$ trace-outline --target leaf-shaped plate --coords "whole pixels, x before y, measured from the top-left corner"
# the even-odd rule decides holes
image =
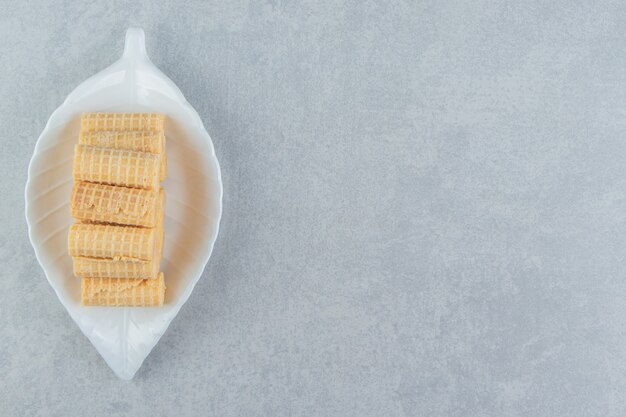
[[[117,375],[124,379],[131,379],[187,299],[201,275],[211,253],[218,231],[221,214],[222,186],[219,166],[211,140],[200,118],[173,82],[152,64],[145,51],[145,35],[141,29],[128,29],[123,57],[111,66],[80,84],[52,115],[38,140],[30,163],[26,188],[26,215],[31,243],[48,280],[72,318]],[[78,137],[81,113],[92,111],[123,112],[158,112],[167,114],[166,128],[168,163],[168,179],[163,183],[166,193],[165,244],[161,270],[165,273],[167,289],[164,308],[120,308],[84,307],[80,305],[80,280],[73,276],[72,262],[67,249],[68,228],[73,222],[69,208],[69,202],[72,185],[72,169],[73,149]]]

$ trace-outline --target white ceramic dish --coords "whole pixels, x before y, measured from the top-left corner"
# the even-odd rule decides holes
[[[219,166],[211,140],[200,118],[173,82],[153,65],[146,54],[144,32],[140,29],[128,29],[123,57],[111,66],[80,84],[52,115],[37,142],[29,167],[25,196],[29,236],[37,257],[52,287],[72,318],[117,375],[124,379],[131,379],[187,299],[201,275],[210,256],[218,231],[221,214],[222,186]],[[161,270],[165,273],[167,287],[165,305],[161,308],[118,308],[86,307],[80,306],[80,280],[73,276],[72,262],[67,250],[68,227],[73,223],[69,208],[69,201],[72,184],[72,169],[73,149],[78,137],[81,111],[132,112],[161,112],[167,115],[166,129],[168,161],[168,179],[163,183],[166,192],[165,246]]]

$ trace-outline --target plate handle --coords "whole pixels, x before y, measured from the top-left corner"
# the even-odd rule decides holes
[[[145,35],[144,31],[140,28],[129,28],[126,33],[124,50],[123,57],[130,60],[144,60],[148,58],[146,51],[145,44]]]

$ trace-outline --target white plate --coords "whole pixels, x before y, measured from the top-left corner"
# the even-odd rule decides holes
[[[187,299],[201,275],[210,256],[218,231],[221,214],[222,186],[219,166],[211,140],[198,114],[185,99],[176,85],[152,64],[146,54],[144,32],[140,29],[128,29],[123,57],[111,66],[80,84],[52,115],[38,140],[30,163],[26,188],[26,215],[31,243],[48,280],[72,318],[117,375],[124,379],[131,379]],[[80,306],[80,280],[73,276],[72,262],[67,250],[68,227],[74,222],[70,214],[69,201],[72,184],[72,169],[73,149],[79,133],[80,113],[91,111],[124,112],[161,112],[167,115],[166,127],[168,162],[168,179],[163,183],[166,193],[165,244],[161,269],[165,275],[167,289],[164,308],[118,308],[86,307]]]

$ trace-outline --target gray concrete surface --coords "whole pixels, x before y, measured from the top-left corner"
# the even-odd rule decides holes
[[[0,416],[626,416],[626,47],[626,9],[621,2],[403,1],[125,2],[2,2],[0,12]],[[176,82],[201,115],[212,137],[222,166],[225,189],[223,226],[210,262],[192,296],[132,382],[118,380],[66,314],[45,279],[26,237],[23,196],[29,157],[49,115],[79,82],[115,60],[121,52],[126,27],[143,26],[151,59]]]

